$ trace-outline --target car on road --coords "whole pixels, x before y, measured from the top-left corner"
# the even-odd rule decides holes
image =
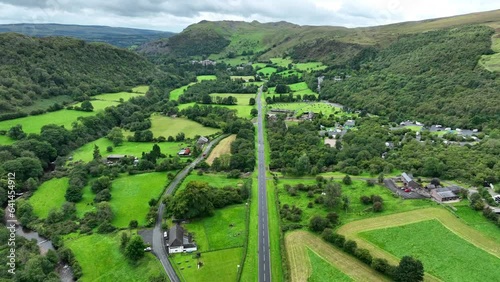
[[[151,247],[147,247],[143,250],[146,252],[150,251],[153,249]]]
[[[164,238],[168,238],[168,233],[166,230],[163,234],[163,236]]]
[[[406,188],[404,191],[404,192],[408,192],[406,193],[411,192],[411,189],[410,188]]]

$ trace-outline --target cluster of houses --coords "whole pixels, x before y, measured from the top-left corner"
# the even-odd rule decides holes
[[[106,164],[110,166],[114,165],[118,163],[123,159],[129,157],[134,158],[133,164],[135,167],[139,163],[139,159],[137,157],[125,155],[119,154],[111,154],[106,157]]]
[[[399,180],[402,181],[403,185],[402,189],[406,192],[410,192],[415,191],[425,195],[428,195],[432,198],[437,202],[441,203],[448,202],[456,202],[460,201],[459,193],[462,188],[458,186],[454,185],[445,187],[437,186],[430,184],[425,187],[415,180],[411,174],[404,172],[401,176]]]
[[[203,66],[215,66],[216,64],[216,62],[211,60],[205,59],[207,60],[199,60],[201,61],[196,60],[192,60],[191,63],[192,65],[197,64],[201,64]]]
[[[320,125],[320,129],[319,134],[322,137],[330,137],[336,139],[338,139],[342,137],[347,131],[347,130],[351,129],[355,127],[355,120],[348,120],[343,124],[345,125],[338,125],[338,124],[334,127],[328,128],[324,126]]]

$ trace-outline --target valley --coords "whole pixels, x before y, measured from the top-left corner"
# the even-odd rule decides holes
[[[0,32],[0,119],[0,200],[6,225],[15,212],[17,227],[35,231],[55,247],[41,254],[37,244],[18,234],[17,281],[59,281],[60,268],[70,269],[75,281],[335,281],[473,281],[496,280],[500,245],[500,160],[500,87],[497,63],[499,10],[447,18],[363,28],[301,26],[285,22],[271,23],[224,21],[195,23],[176,35],[155,38],[160,35],[144,31],[126,40],[109,38],[120,47],[91,42],[103,38],[38,37]],[[10,278],[8,270],[7,225],[0,227],[0,280]],[[141,45],[124,49],[124,41]]]

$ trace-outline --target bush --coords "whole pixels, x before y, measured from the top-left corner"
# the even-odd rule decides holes
[[[307,206],[309,208],[313,208],[314,206],[313,202],[309,202]]]
[[[329,221],[332,226],[334,226],[338,224],[339,222],[339,218],[338,214],[334,212],[331,212],[327,214],[326,217]]]
[[[352,184],[352,180],[349,175],[347,175],[343,178],[342,182],[346,185],[350,185]]]
[[[375,185],[375,180],[368,179],[370,180],[366,180],[367,186],[372,187]]]
[[[390,266],[387,260],[385,259],[379,258],[375,258],[372,260],[371,267],[374,269],[379,272],[384,274],[388,274],[388,270],[390,269]]]
[[[355,253],[354,255],[359,259],[365,263],[369,265],[371,265],[373,258],[369,251],[367,249],[359,248],[355,251]]]
[[[374,212],[381,212],[383,209],[383,204],[380,202],[376,202],[374,203],[372,208]]]
[[[348,241],[345,241],[343,248],[347,253],[354,255],[357,249],[357,243],[355,241],[351,240],[346,240]]]
[[[314,216],[310,219],[310,221],[309,227],[312,231],[317,232],[322,232],[327,226],[328,228],[329,223],[327,219],[322,217],[318,215]]]
[[[364,195],[360,197],[360,200],[362,204],[367,205],[371,203],[371,201],[370,197]]]

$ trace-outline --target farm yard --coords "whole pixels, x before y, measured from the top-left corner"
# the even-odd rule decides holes
[[[83,282],[98,281],[139,281],[160,275],[164,272],[161,264],[152,253],[146,253],[144,258],[140,260],[137,264],[131,264],[120,249],[120,236],[122,232],[130,232],[128,231],[124,231],[108,235],[94,234],[85,236],[73,237],[67,236],[64,241],[65,246],[72,250],[82,269],[83,277],[78,280]]]
[[[193,138],[197,135],[206,136],[214,134],[220,131],[220,129],[206,127],[194,121],[183,118],[176,118],[168,117],[160,115],[155,115],[151,117],[152,125],[150,130],[153,132],[154,137],[164,136],[165,137],[172,136],[174,137],[181,132],[184,133],[186,138]]]
[[[130,155],[141,158],[142,152],[150,152],[155,143],[149,142],[134,142],[124,141],[122,145],[114,147],[112,141],[104,137],[88,143],[77,149],[72,153],[73,161],[82,160],[80,161],[88,162],[93,159],[94,144],[99,147],[99,151],[102,157],[112,154],[117,154]],[[162,142],[160,143],[156,143],[160,148],[162,153],[168,156],[170,155],[174,156],[182,149],[190,144],[186,142]],[[111,152],[107,152],[107,147],[112,146],[114,150]]]
[[[222,155],[226,154],[230,154],[230,146],[232,142],[236,139],[236,135],[234,134],[233,134],[221,140],[206,159],[206,162],[211,166],[215,158],[219,157]]]

